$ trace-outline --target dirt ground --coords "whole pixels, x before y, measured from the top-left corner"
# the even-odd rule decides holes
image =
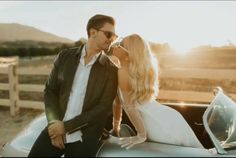
[[[22,130],[35,118],[40,115],[43,111],[41,110],[23,109],[23,108],[20,109],[20,113],[15,116],[14,117],[10,115],[10,111],[9,107],[0,107],[0,143],[0,147],[7,142],[11,140]]]

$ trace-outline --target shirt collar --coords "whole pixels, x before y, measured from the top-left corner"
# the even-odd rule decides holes
[[[85,63],[84,56],[85,58],[86,52],[86,45],[85,45],[82,50],[81,54],[80,63],[85,66]],[[103,51],[100,52],[93,56],[92,60],[86,65],[86,66],[90,66],[94,64],[99,56],[102,52]]]

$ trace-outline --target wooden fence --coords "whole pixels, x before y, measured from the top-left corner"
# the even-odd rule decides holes
[[[18,84],[18,76],[21,75],[34,75],[32,76],[39,75],[49,75],[51,68],[22,68],[18,66],[18,58],[14,57],[16,58],[4,59],[0,60],[0,67],[0,75],[3,74],[8,75],[9,83],[0,83],[0,90],[4,90],[9,91],[9,99],[0,99],[0,106],[6,106],[10,107],[10,111],[11,115],[15,115],[19,110],[19,108],[27,108],[40,109],[44,109],[44,105],[42,101],[37,101],[23,100],[19,99],[19,91],[32,92],[43,92],[44,85],[38,84]],[[236,70],[230,69],[190,69],[186,68],[182,69],[178,68],[173,69],[169,68],[165,68],[161,70],[160,77],[163,78],[175,78],[184,79],[189,78],[222,80],[226,79],[232,81],[236,81]],[[214,97],[212,92],[183,91],[175,90],[168,90],[160,89],[158,99],[163,100],[173,100],[187,102],[201,102],[209,103],[212,99]],[[231,97],[236,98],[236,94],[230,94]]]

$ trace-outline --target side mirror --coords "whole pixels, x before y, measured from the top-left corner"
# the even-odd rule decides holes
[[[216,95],[219,91],[223,91],[223,89],[222,88],[218,86],[219,87],[214,88],[213,91],[215,97]]]

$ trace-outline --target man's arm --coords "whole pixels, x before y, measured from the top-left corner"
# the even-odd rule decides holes
[[[117,77],[117,73],[115,69],[114,69],[112,73],[113,74],[109,74],[109,78],[104,89],[103,94],[99,102],[90,110],[81,114],[70,120],[64,122],[65,131],[69,133],[79,130],[83,127],[89,125],[97,123],[96,119],[93,118],[98,118],[98,120],[100,116],[103,115],[109,114],[109,111],[112,111],[112,106],[113,100],[114,100],[117,93],[117,82],[118,84]],[[108,111],[106,112],[104,114],[104,111]]]
[[[60,57],[63,52],[62,50],[56,57],[54,61],[54,64],[51,72],[45,85],[44,96],[45,110],[47,118],[49,124],[54,122],[55,120],[59,120],[60,113],[59,112],[59,91],[60,87],[58,83],[58,68],[60,61]]]

